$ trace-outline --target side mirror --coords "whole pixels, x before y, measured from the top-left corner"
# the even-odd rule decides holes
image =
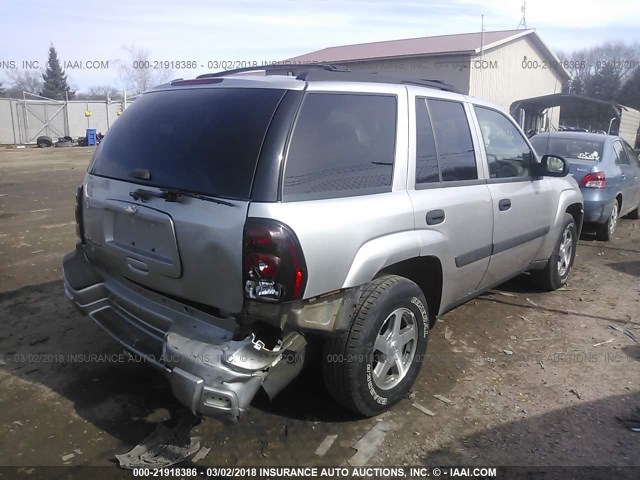
[[[567,161],[563,158],[555,155],[544,155],[541,160],[540,170],[541,175],[545,176],[558,177],[562,177],[566,176],[569,172],[569,165]]]

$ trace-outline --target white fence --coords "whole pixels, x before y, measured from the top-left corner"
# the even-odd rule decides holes
[[[69,136],[74,138],[84,136],[88,128],[95,129],[99,132],[105,133],[123,110],[123,102],[119,101],[74,100],[66,101],[58,101],[41,98],[33,99],[24,98],[20,99],[0,98],[0,144],[35,144],[38,137],[45,135],[51,137],[54,142],[60,137]],[[89,117],[85,114],[90,111]]]

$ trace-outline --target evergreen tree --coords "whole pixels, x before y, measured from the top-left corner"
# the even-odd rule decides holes
[[[52,44],[49,49],[49,54],[48,61],[45,73],[42,75],[44,83],[40,94],[45,97],[60,100],[64,100],[68,96],[69,100],[73,97],[75,92],[72,92],[68,84],[66,75],[59,62],[56,50]]]
[[[575,77],[569,82],[570,88],[568,93],[578,95],[583,95],[584,93],[584,81],[579,77]]]
[[[598,71],[593,76],[589,78],[585,85],[585,92],[587,96],[598,99],[611,101],[616,98],[621,85],[620,74],[608,63]]]
[[[618,102],[626,106],[637,109],[640,109],[640,67],[636,67],[634,71],[623,84],[619,92],[618,98]]]

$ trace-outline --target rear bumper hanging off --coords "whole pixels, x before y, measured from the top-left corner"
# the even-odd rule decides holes
[[[227,421],[235,422],[248,407],[261,385],[272,398],[301,372],[307,340],[298,332],[288,332],[273,349],[269,349],[252,335],[240,340],[233,339],[236,322],[231,318],[218,318],[124,280],[105,276],[87,260],[80,245],[76,251],[65,256],[63,263],[65,293],[74,305],[83,313],[91,318],[129,351],[143,358],[166,374],[176,398],[193,412]]]

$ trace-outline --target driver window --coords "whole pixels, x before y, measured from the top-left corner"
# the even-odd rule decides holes
[[[475,106],[475,110],[479,123],[486,151],[490,174],[490,178],[506,178],[529,177],[531,173],[532,154],[528,145],[513,123],[504,115],[494,110]]]

